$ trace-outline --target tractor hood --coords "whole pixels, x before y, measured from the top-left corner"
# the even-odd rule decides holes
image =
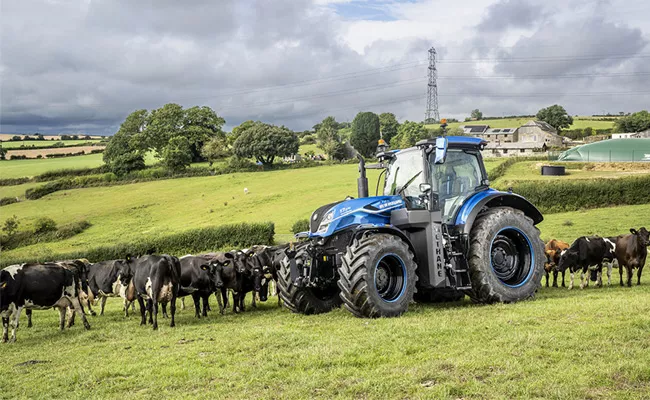
[[[310,222],[311,230],[309,234],[310,237],[327,237],[338,231],[355,225],[366,224],[382,226],[390,223],[391,211],[402,208],[406,205],[400,196],[376,196],[353,199],[331,204],[320,208],[313,213]]]

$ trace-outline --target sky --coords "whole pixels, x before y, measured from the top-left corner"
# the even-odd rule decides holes
[[[172,101],[186,107],[205,104],[225,118],[228,130],[249,118],[301,130],[308,129],[330,114],[340,121],[351,121],[359,111],[393,112],[399,120],[424,120],[427,94],[428,48],[437,50],[438,98],[441,117],[464,119],[477,107],[487,116],[535,114],[542,107],[561,103],[571,115],[631,112],[650,108],[650,2],[638,0],[474,0],[452,1],[430,0],[191,0],[25,0],[0,2],[0,133],[82,133],[112,135],[130,112],[139,109],[154,109]]]

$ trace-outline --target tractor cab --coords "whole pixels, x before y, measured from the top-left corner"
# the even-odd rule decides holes
[[[482,140],[474,138],[451,137],[422,141],[415,147],[403,150],[380,154],[380,160],[385,161],[386,171],[384,186],[384,195],[389,196],[401,195],[408,210],[427,209],[441,212],[442,222],[446,223],[451,222],[465,200],[477,192],[489,189],[489,183],[483,164],[480,151],[485,144]]]

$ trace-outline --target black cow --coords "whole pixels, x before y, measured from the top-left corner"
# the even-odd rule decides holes
[[[212,253],[201,255],[212,260],[216,265],[218,273],[220,273],[223,284],[221,291],[221,299],[217,296],[221,313],[223,314],[228,304],[228,290],[232,291],[233,295],[233,312],[238,313],[245,310],[245,297],[248,292],[253,291],[254,293],[252,304],[256,308],[255,298],[255,294],[260,293],[263,276],[262,270],[255,259],[253,251],[250,249],[240,251],[236,250],[223,253]]]
[[[609,279],[608,284],[611,284],[611,264],[615,257],[614,253],[616,246],[615,242],[609,238],[593,237],[585,237],[584,236],[575,240],[567,250],[563,250],[556,268],[559,272],[563,272],[569,267],[571,277],[569,289],[573,289],[574,279],[574,274],[577,270],[581,270],[581,289],[588,286],[589,280],[589,276],[586,274],[591,266],[595,265],[600,277],[602,274],[602,266],[603,262],[608,262],[608,275]],[[602,287],[602,280],[600,280],[598,285]]]
[[[54,307],[58,308],[60,313],[60,329],[64,330],[66,311],[68,307],[73,308],[81,316],[85,329],[90,329],[90,325],[87,320],[79,297],[81,285],[80,277],[76,271],[54,263],[46,263],[44,264],[32,264],[12,265],[0,271],[0,312],[3,324],[3,342],[9,341],[8,328],[11,323],[12,329],[11,341],[15,341],[20,313],[23,308],[30,309],[48,309]]]
[[[202,315],[206,318],[208,309],[210,295],[220,289],[223,285],[221,274],[218,270],[218,263],[212,262],[206,257],[194,256],[188,255],[180,258],[181,272],[180,289],[178,295],[180,297],[191,295],[193,299],[195,307],[195,315],[198,319]],[[203,309],[201,314],[200,303],[203,299]]]
[[[135,295],[133,284],[127,278],[129,273],[129,269],[125,260],[112,260],[95,263],[89,266],[88,278],[89,296],[91,300],[100,298],[100,315],[104,315],[105,306],[107,298],[121,296],[124,300],[124,306],[125,316],[128,316],[128,310],[129,306],[134,305]]]
[[[278,305],[281,305],[281,299],[277,290],[278,273],[280,269],[280,265],[285,256],[285,251],[289,245],[273,246],[254,246],[253,249],[255,253],[256,262],[262,267],[263,276],[260,293],[260,301],[266,301],[269,291],[271,291],[271,295],[278,295]],[[273,290],[270,290],[270,284],[273,283]]]
[[[616,241],[616,249],[615,253],[619,265],[620,285],[624,287],[623,278],[623,266],[627,271],[627,286],[632,287],[632,277],[634,268],[638,268],[637,275],[637,285],[640,285],[640,280],[643,268],[645,264],[647,256],[647,248],[650,244],[650,234],[644,226],[638,230],[630,229],[631,234],[623,235],[619,236]]]
[[[170,303],[171,318],[170,327],[175,327],[175,320],[176,300],[180,286],[181,267],[178,258],[167,255],[149,255],[133,259],[127,255],[126,262],[128,266],[127,279],[132,279],[141,313],[141,325],[146,325],[146,312],[149,312],[149,322],[155,331],[158,327],[157,318],[159,302],[162,306],[164,315],[166,312],[166,304]],[[145,311],[145,299],[148,303]]]

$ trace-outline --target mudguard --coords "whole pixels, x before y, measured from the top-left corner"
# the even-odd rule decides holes
[[[542,213],[531,203],[523,197],[515,193],[498,191],[493,188],[477,193],[466,200],[456,215],[455,225],[461,229],[463,233],[469,234],[476,218],[482,209],[486,208],[501,207],[511,207],[522,211],[527,217],[531,218],[535,225],[543,221]]]

